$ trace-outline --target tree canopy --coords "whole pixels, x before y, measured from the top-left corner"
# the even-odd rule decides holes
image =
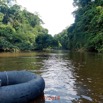
[[[74,6],[77,6],[78,8],[77,10],[73,12],[73,14],[75,18],[75,23],[73,23],[70,27],[66,29],[67,31],[67,32],[65,35],[64,29],[61,34],[60,32],[57,36],[59,41],[62,45],[62,46],[67,48],[70,50],[81,50],[79,49],[83,50],[99,52],[103,52],[103,28],[102,30],[103,26],[103,0],[74,0]],[[63,40],[65,36],[66,35],[67,35],[66,39],[64,40]],[[66,43],[65,42],[67,42],[67,44],[68,45],[63,46]],[[63,38],[62,40],[61,42],[61,38]]]
[[[47,48],[53,45],[54,40],[53,37],[48,34],[48,30],[42,27],[41,24],[43,24],[43,22],[37,13],[34,14],[30,12],[25,9],[23,9],[22,11],[21,6],[17,5],[15,0],[0,0],[0,51],[5,51],[24,50],[29,50],[42,49]],[[40,46],[39,41],[41,41],[43,47]]]
[[[22,10],[20,5],[17,5],[15,0],[0,0],[0,51],[8,51],[23,50],[21,51],[28,50],[41,50],[49,48],[50,49],[52,48],[57,49],[76,50],[83,50],[99,52],[103,52],[103,6],[103,0],[74,0],[73,5],[77,7],[77,9],[73,12],[74,18],[75,16],[75,21],[72,25],[61,32],[62,33],[56,34],[53,38],[49,33],[48,35],[48,30],[42,27],[43,22],[37,13],[34,14],[30,12],[25,9]]]

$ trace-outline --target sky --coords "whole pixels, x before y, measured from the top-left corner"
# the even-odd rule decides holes
[[[56,34],[60,33],[62,30],[70,26],[74,21],[74,19],[72,13],[74,10],[74,8],[72,4],[73,1],[71,0],[17,0],[17,2],[18,4],[23,6],[24,7],[29,11],[33,13],[38,12],[38,13],[45,24],[43,24],[43,27],[48,29],[49,30],[49,34],[53,35]]]

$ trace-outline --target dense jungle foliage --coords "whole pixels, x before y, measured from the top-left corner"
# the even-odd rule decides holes
[[[36,13],[34,14],[29,12],[21,6],[17,5],[15,0],[0,0],[0,51],[17,51],[34,50],[42,50],[46,48],[50,48],[58,46],[58,42],[50,35],[48,34],[48,30],[42,27],[41,25],[43,22],[40,18],[38,14]]]
[[[103,0],[74,0],[74,1],[73,5],[77,7],[77,8],[73,13],[73,14],[75,18],[75,22],[68,28],[64,30],[60,33],[56,35],[55,36],[61,45],[63,49],[76,50],[85,50],[93,52],[103,52]]]
[[[74,18],[75,16],[75,21],[72,25],[61,32],[62,33],[56,34],[53,38],[49,33],[48,35],[48,30],[42,27],[43,21],[42,21],[37,13],[34,14],[29,12],[21,6],[17,5],[15,0],[0,0],[0,51],[17,51],[34,50],[52,49],[57,49],[76,50],[84,51],[85,50],[95,52],[103,52],[103,0],[74,0],[73,4],[77,9],[73,12]]]

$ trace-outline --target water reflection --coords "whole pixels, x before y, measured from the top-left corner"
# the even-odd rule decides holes
[[[74,101],[78,102],[79,101],[81,103],[102,103],[103,101],[103,88],[102,90],[103,84],[103,68],[102,70],[103,66],[103,56],[102,54],[88,53],[69,53],[69,59],[72,59],[72,63],[75,67],[75,72],[76,84],[78,95],[81,97],[77,100]]]
[[[10,54],[12,53],[6,53],[0,54],[0,71],[9,70],[23,70],[25,69],[41,75],[45,80],[46,84],[46,87],[43,95],[39,97],[30,103],[103,103],[103,59],[103,55],[101,54],[89,53],[85,53],[67,52],[63,51],[63,52],[44,52],[24,53],[16,53]]]
[[[58,97],[59,95],[60,99],[58,100],[48,100],[49,99],[45,100],[48,102],[46,103],[51,103],[51,102],[52,101],[52,103],[57,103],[61,102],[60,103],[66,102],[64,103],[68,103],[75,98],[76,98],[76,95],[77,93],[75,89],[76,89],[74,83],[75,85],[75,79],[73,75],[73,66],[71,65],[71,61],[69,60],[64,60],[63,57],[64,55],[60,53],[58,54],[53,53],[49,54],[49,55],[48,59],[43,60],[43,65],[41,69],[42,70],[47,70],[44,72],[40,74],[44,77],[44,78],[46,82],[45,96],[47,97],[50,96],[54,97],[52,96]]]

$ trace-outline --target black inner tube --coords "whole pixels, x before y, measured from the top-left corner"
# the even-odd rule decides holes
[[[6,72],[0,72],[0,79],[2,83],[1,82],[0,93],[0,103],[28,103],[28,101],[30,101],[37,97],[43,93],[45,87],[45,83],[43,78],[38,75],[35,74],[27,71],[10,71]]]
[[[1,73],[0,74],[0,83],[1,81],[0,85],[2,86],[13,85],[24,83],[30,81],[34,79],[36,79],[36,75],[35,75],[32,73],[27,72],[25,71],[26,72],[22,71],[23,72],[11,71],[13,72],[9,71],[8,72],[6,71]]]

